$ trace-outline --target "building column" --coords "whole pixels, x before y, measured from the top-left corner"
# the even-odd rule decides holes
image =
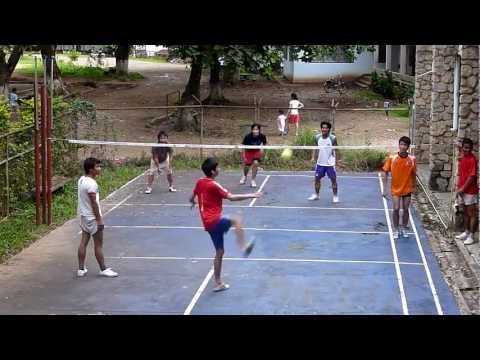
[[[386,57],[385,70],[391,71],[392,69],[392,46],[390,45],[386,45]]]
[[[378,68],[379,60],[379,45],[375,45],[374,55],[374,59],[373,68],[376,69]]]
[[[406,75],[407,73],[407,66],[408,62],[407,51],[407,45],[400,45],[400,55],[399,59],[400,67],[400,73]]]

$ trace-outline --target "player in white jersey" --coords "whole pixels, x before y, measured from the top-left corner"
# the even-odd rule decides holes
[[[335,136],[330,133],[331,129],[331,123],[324,121],[321,124],[321,134],[316,135],[316,142],[319,147],[317,162],[315,172],[315,184],[314,182],[315,193],[310,196],[307,200],[319,200],[319,196],[321,183],[321,179],[326,175],[330,178],[332,184],[333,196],[333,203],[339,203],[338,194],[338,190],[336,178],[335,163],[336,165],[336,153],[332,146],[338,146],[337,141]]]

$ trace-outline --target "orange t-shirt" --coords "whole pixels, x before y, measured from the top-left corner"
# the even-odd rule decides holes
[[[391,192],[393,196],[405,196],[415,191],[416,177],[416,161],[414,156],[408,154],[404,159],[398,154],[388,156],[384,164],[383,169],[386,172],[392,172]]]

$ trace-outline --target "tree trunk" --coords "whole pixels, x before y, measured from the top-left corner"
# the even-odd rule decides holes
[[[200,54],[200,56],[194,57],[191,64],[191,69],[188,82],[184,91],[181,97],[181,101],[180,101],[182,105],[186,105],[190,100],[194,100],[192,96],[193,95],[199,99],[200,97],[200,86],[202,74],[203,62],[203,58]]]
[[[8,95],[9,91],[8,88],[8,84],[13,73],[23,53],[23,46],[19,45],[15,45],[7,61],[5,52],[0,48],[0,89],[8,99]]]
[[[235,64],[228,64],[225,68],[223,74],[223,79],[224,85],[228,85],[232,86],[234,85],[239,81],[240,77],[240,68]]]
[[[126,45],[122,44],[124,45],[118,45],[116,51],[115,50],[116,65],[115,70],[117,74],[128,74],[128,64],[130,48],[130,45]]]
[[[40,47],[42,58],[45,59],[45,63],[47,76],[47,84],[49,84],[51,77],[52,63],[52,59],[55,59],[56,53],[56,45],[41,45]],[[59,68],[56,59],[53,63],[53,85],[55,94],[63,94],[68,93],[63,83],[61,76],[61,72]],[[39,75],[42,76],[43,72],[40,66],[39,71]]]
[[[211,66],[210,71],[210,79],[209,83],[210,87],[210,91],[209,95],[206,99],[201,102],[204,104],[219,105],[223,105],[227,103],[227,101],[223,95],[223,82],[221,78],[221,73],[222,69],[219,60],[215,59]]]

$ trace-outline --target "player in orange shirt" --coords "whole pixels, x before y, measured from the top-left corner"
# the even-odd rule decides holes
[[[384,191],[382,196],[386,197],[387,187],[388,173],[392,173],[391,192],[393,203],[393,223],[394,229],[393,234],[394,240],[401,236],[408,239],[407,229],[409,218],[409,209],[411,198],[411,194],[415,191],[416,177],[416,161],[414,156],[408,153],[411,142],[410,138],[404,136],[399,139],[399,152],[393,155],[389,155],[385,162],[383,167],[384,175],[383,179],[384,185]],[[400,204],[403,209],[403,226],[399,228],[399,222]]]

